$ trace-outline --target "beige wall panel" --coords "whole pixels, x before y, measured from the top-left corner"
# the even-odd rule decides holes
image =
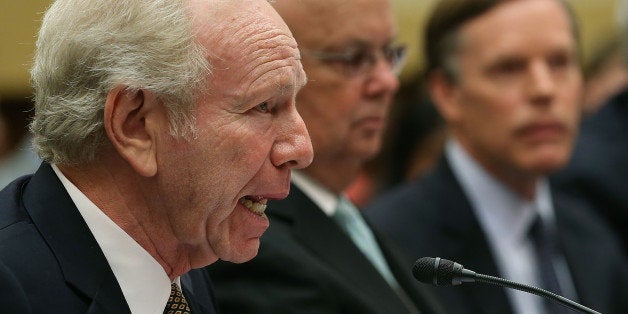
[[[41,19],[41,14],[51,2],[50,0],[0,0],[0,95],[21,95],[29,93],[29,72],[34,45],[35,34]],[[583,40],[585,60],[602,40],[616,33],[615,16],[614,9],[618,0],[571,0],[581,25]],[[432,6],[437,0],[392,0],[399,23],[400,34],[399,40],[408,43],[410,50],[409,62],[403,77],[418,69],[422,63],[422,56],[420,52],[420,46],[423,40],[420,31]]]

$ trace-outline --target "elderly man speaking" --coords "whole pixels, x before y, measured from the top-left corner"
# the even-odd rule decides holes
[[[266,201],[288,196],[291,170],[309,165],[314,155],[306,128],[295,107],[295,96],[306,80],[295,40],[278,14],[265,0],[121,0],[111,1],[56,0],[45,14],[37,42],[32,75],[37,110],[31,126],[36,147],[44,162],[34,175],[17,179],[0,193],[0,311],[27,313],[158,313],[172,311],[200,313],[217,313],[208,275],[196,270],[220,259],[237,262],[247,261],[258,253],[259,239],[270,223],[264,213]]]

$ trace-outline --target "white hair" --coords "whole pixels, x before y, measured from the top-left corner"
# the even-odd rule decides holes
[[[56,0],[45,14],[37,41],[31,76],[35,94],[35,115],[30,127],[34,135],[34,145],[42,159],[52,162],[70,164],[83,164],[95,161],[100,148],[107,142],[103,121],[104,106],[108,92],[116,86],[124,86],[131,91],[146,90],[153,92],[168,110],[171,134],[184,137],[195,132],[194,123],[194,106],[196,98],[202,91],[210,72],[210,66],[204,55],[203,47],[196,41],[192,26],[191,14],[183,0]]]

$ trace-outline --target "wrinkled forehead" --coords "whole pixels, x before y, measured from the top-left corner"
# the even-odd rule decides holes
[[[191,0],[191,12],[193,16],[193,27],[199,41],[207,50],[209,59],[222,59],[234,56],[234,51],[243,51],[253,42],[257,42],[264,39],[263,37],[273,38],[279,45],[296,46],[289,29],[281,18],[266,0]]]
[[[234,99],[238,102],[245,102],[249,98],[265,92],[269,89],[288,88],[292,90],[305,84],[305,75],[302,69],[297,44],[286,24],[266,0],[210,0],[202,3],[201,12],[194,12],[194,25],[198,40],[205,47],[205,53],[213,72],[209,80],[214,91],[229,99]],[[211,1],[212,7],[206,3]]]

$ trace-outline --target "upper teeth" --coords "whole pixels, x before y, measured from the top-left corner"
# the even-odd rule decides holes
[[[254,201],[250,199],[244,198],[239,202],[242,204],[251,211],[261,216],[263,215],[265,210],[267,206],[265,203],[266,203],[266,199],[262,199],[259,201]]]

